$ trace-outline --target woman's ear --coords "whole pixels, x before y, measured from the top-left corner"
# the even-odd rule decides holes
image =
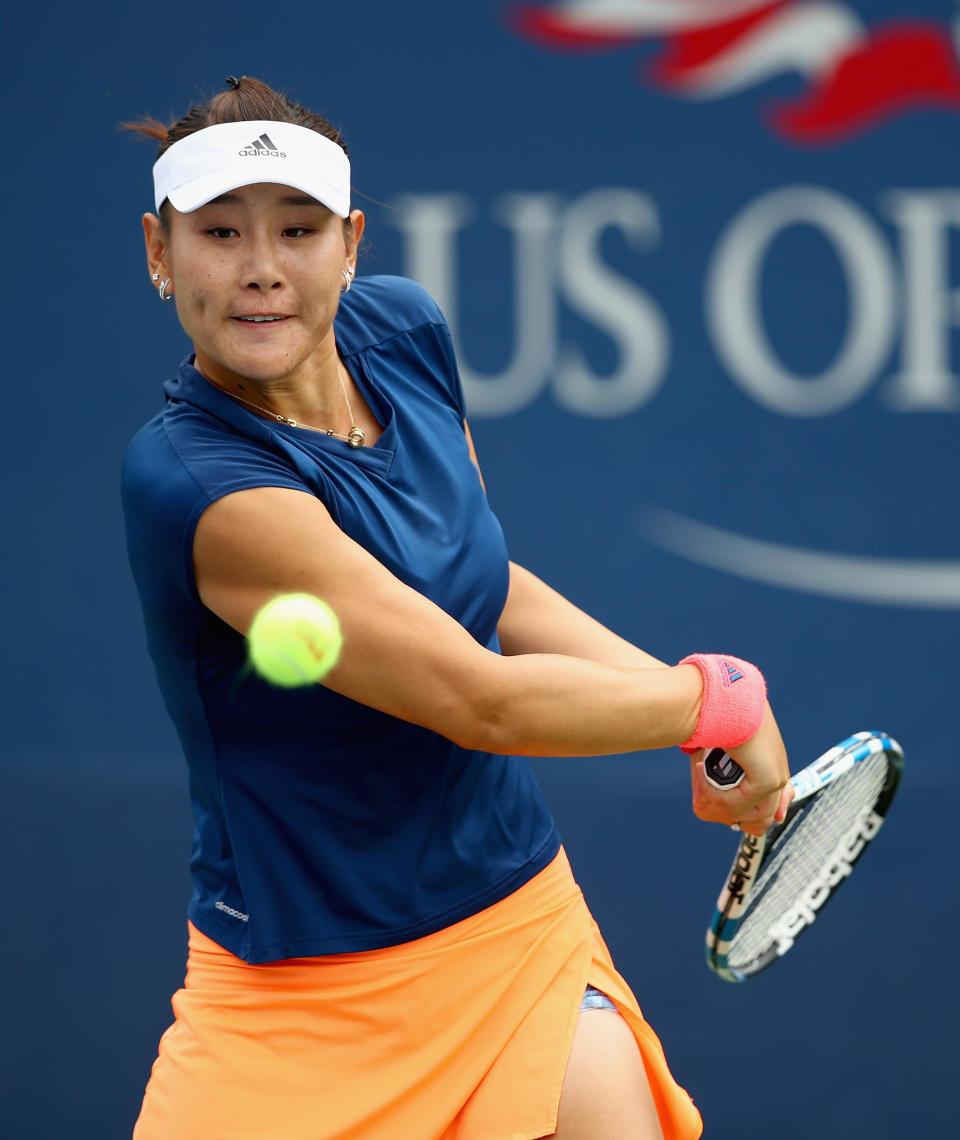
[[[355,259],[357,251],[361,242],[365,226],[365,215],[360,209],[352,210],[349,217],[350,226],[346,228],[350,238],[348,242],[348,254]]]
[[[152,281],[156,281],[155,273],[160,279],[171,278],[170,268],[168,261],[168,245],[165,231],[159,218],[155,214],[147,213],[142,216],[148,271],[151,275]]]

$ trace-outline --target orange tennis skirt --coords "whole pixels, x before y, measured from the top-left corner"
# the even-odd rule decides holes
[[[666,1140],[696,1140],[702,1127],[697,1109],[671,1076],[659,1040],[643,1018],[632,992],[617,972],[562,851],[550,865],[505,900],[432,935],[390,948],[249,965],[190,926],[186,984],[171,999],[176,1021],[162,1036],[133,1140],[534,1140],[555,1131],[564,1074],[585,987],[590,983],[613,1000],[638,1041]]]

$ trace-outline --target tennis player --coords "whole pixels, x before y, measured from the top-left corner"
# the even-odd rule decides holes
[[[660,1044],[613,964],[573,877],[525,756],[611,754],[680,744],[689,750],[697,815],[760,833],[786,807],[787,761],[758,670],[738,659],[698,655],[670,668],[614,635],[510,560],[475,461],[450,336],[439,309],[418,285],[395,277],[355,277],[364,216],[351,208],[348,149],[329,123],[249,77],[167,127],[150,119],[137,126],[162,144],[154,170],[156,213],[143,217],[149,272],[161,303],[170,301],[194,349],[165,387],[166,405],[133,439],[124,463],[123,494],[129,550],[159,684],[186,751],[195,819],[187,974],[146,1090],[135,1140],[600,1140],[689,1140],[701,1134],[700,1115],[668,1069]],[[277,594],[300,590],[323,597],[339,615],[345,639],[341,660],[322,684],[290,691],[270,687],[247,668],[244,634],[258,608]],[[704,782],[699,744],[724,744],[748,774],[742,787],[724,795]]]

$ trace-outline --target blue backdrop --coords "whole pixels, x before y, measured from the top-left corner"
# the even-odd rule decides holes
[[[221,89],[227,73],[258,75],[342,124],[354,157],[356,200],[369,214],[361,271],[417,275],[443,304],[458,342],[480,459],[514,556],[627,637],[670,661],[694,650],[726,649],[762,664],[795,768],[855,729],[881,727],[901,740],[909,758],[903,791],[883,835],[831,912],[777,969],[740,988],[717,982],[702,965],[702,933],[731,850],[731,835],[692,819],[681,753],[536,763],[577,872],[617,959],[716,1138],[739,1133],[745,1106],[730,1088],[749,1078],[748,1122],[782,1138],[957,1135],[952,1095],[957,989],[947,955],[956,936],[951,715],[960,609],[960,540],[956,524],[960,206],[960,87],[955,6],[947,1],[576,0],[538,5],[377,0],[351,5],[141,5],[107,0],[99,6],[19,6],[7,20],[3,137],[11,159],[3,182],[7,364],[3,408],[5,516],[2,782],[5,1003],[0,1071],[3,1134],[14,1138],[127,1137],[183,967],[190,825],[182,760],[156,691],[124,552],[116,482],[126,441],[159,405],[161,383],[188,349],[172,308],[159,305],[144,268],[138,216],[151,206],[152,148],[116,131],[117,122],[149,112],[166,119]]]

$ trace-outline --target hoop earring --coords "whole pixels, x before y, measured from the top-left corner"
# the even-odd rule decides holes
[[[352,280],[354,275],[354,271],[352,267],[348,266],[342,270],[343,284],[341,287],[341,293],[349,292],[352,284]]]
[[[168,294],[166,291],[167,287],[170,283],[170,279],[168,278],[161,283],[159,287],[159,296],[162,301],[171,301],[173,298],[173,294]]]

